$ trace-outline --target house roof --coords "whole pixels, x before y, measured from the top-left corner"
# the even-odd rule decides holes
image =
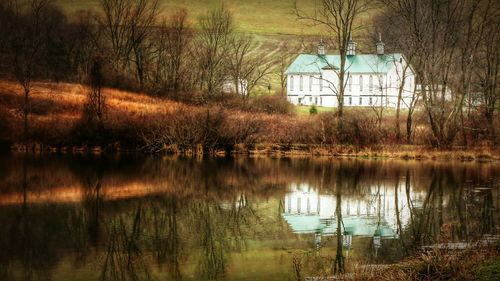
[[[398,61],[404,56],[398,52],[393,54],[378,55],[372,54],[364,54],[351,56],[347,56],[346,67],[346,71],[352,73],[387,73],[394,65],[394,61]],[[340,67],[340,55],[328,55],[322,56],[310,54],[300,54],[288,68],[285,74],[320,74],[322,69],[332,69],[330,68],[339,69]]]
[[[394,237],[396,233],[385,221],[379,223],[376,217],[365,217],[345,216],[342,221],[346,232],[348,232],[354,236],[360,236],[371,237],[377,234],[378,236],[387,237]],[[291,227],[294,233],[300,234],[313,233],[334,234],[337,228],[336,219],[323,219],[316,215],[297,215],[283,214],[284,218]]]

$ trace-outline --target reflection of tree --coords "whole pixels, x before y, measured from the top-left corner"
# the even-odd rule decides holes
[[[23,154],[20,178],[17,178],[19,187],[22,191],[22,203],[18,206],[13,207],[9,213],[3,216],[3,209],[0,213],[0,229],[2,232],[0,242],[0,280],[51,280],[51,271],[56,265],[59,260],[60,256],[57,251],[56,244],[60,242],[56,237],[59,235],[63,224],[56,208],[49,208],[42,206],[33,206],[30,201],[31,187],[30,182],[34,181],[37,177],[32,168],[33,160],[29,154]],[[19,266],[21,273],[17,275],[9,270]]]
[[[181,252],[182,248],[179,230],[179,221],[178,217],[180,201],[176,198],[170,196],[160,200],[160,204],[152,204],[151,212],[153,219],[153,252],[154,252],[159,265],[166,263],[166,268],[173,280],[182,280],[182,275],[180,265]]]
[[[342,210],[341,206],[342,202],[342,182],[343,178],[341,172],[337,174],[337,180],[335,188],[336,188],[336,207],[335,214],[337,218],[337,228],[336,232],[337,244],[336,255],[334,263],[334,274],[341,273],[345,273],[345,268],[343,252],[342,245],[343,223],[342,218]]]
[[[235,243],[234,247],[238,250],[245,246],[245,238],[248,229],[252,230],[252,228],[248,228],[248,226],[258,224],[259,218],[254,209],[252,205],[252,202],[249,198],[245,193],[241,193],[236,200],[234,204],[231,204],[231,208],[229,213],[229,217],[227,221],[228,225],[227,226],[231,232],[231,236],[233,237]]]
[[[401,216],[399,202],[399,173],[397,173],[395,187],[394,186],[394,191],[395,197],[394,195],[395,207],[396,217],[397,233],[399,237],[399,241],[401,242],[402,247],[406,254],[408,254],[408,249],[406,245],[405,240],[403,236],[403,228],[401,220]],[[409,196],[407,193],[407,197],[409,198]],[[409,176],[408,173],[407,176]],[[410,206],[407,207],[410,208]]]
[[[148,262],[141,241],[143,229],[142,222],[142,206],[138,204],[133,213],[129,216],[120,215],[107,223],[107,230],[108,234],[106,244],[106,250],[105,257],[103,262],[100,276],[100,280],[104,281],[111,280],[119,280],[123,281],[130,280],[152,280]]]
[[[437,219],[436,214],[438,217],[443,214],[438,211],[439,205],[442,205],[442,201],[440,202],[439,191],[442,188],[441,183],[436,173],[433,173],[431,182],[429,187],[425,198],[421,210],[419,210],[418,216],[415,221],[417,223],[413,226],[415,229],[414,244],[419,245],[436,242],[435,238],[436,238],[439,233],[441,226],[439,223],[442,219]]]
[[[87,229],[89,237],[90,242],[92,242],[95,246],[99,240],[100,234],[100,211],[103,200],[102,190],[103,168],[99,165],[97,165],[95,176],[93,176],[90,173],[84,176],[84,193],[83,204],[85,209],[87,213],[88,220],[87,225]]]
[[[493,203],[493,189],[491,188],[484,191],[483,193],[480,211],[481,213],[480,219],[481,223],[481,234],[493,234],[495,230],[495,224],[494,215],[495,209]]]
[[[228,246],[225,233],[225,229],[223,228],[220,214],[221,210],[220,207],[207,203],[198,203],[192,207],[195,212],[195,221],[194,225],[198,234],[198,243],[201,248],[202,254],[198,263],[198,268],[200,276],[203,280],[220,280],[224,278],[226,263],[226,252]]]

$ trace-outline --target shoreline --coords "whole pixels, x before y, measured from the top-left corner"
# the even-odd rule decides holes
[[[364,147],[358,147],[350,145],[323,145],[301,144],[257,144],[249,146],[242,144],[235,145],[230,151],[219,149],[206,150],[200,145],[190,148],[181,149],[176,145],[165,146],[160,151],[152,152],[146,152],[140,149],[124,148],[117,144],[109,145],[105,147],[97,146],[92,147],[84,146],[54,146],[35,143],[29,145],[28,153],[93,154],[138,153],[148,155],[169,155],[189,157],[218,157],[241,156],[282,158],[307,157],[327,157],[339,159],[369,159],[420,160],[444,161],[449,160],[468,162],[495,162],[500,161],[500,150],[493,147],[453,147],[449,149],[439,149],[418,145],[399,145]],[[27,151],[22,144],[13,144],[0,150],[23,153]]]

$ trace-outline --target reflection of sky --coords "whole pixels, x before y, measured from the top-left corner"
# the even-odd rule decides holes
[[[410,211],[408,207],[408,200],[404,183],[400,183],[396,193],[394,185],[390,186],[383,184],[371,186],[364,195],[342,195],[341,202],[341,209],[344,231],[354,236],[370,236],[395,237],[397,232],[397,213],[399,212],[400,223],[403,228],[407,225],[410,219]],[[295,233],[303,234],[310,233],[335,234],[337,226],[337,218],[335,213],[337,202],[336,195],[320,194],[316,189],[306,184],[291,184],[290,192],[286,194],[284,199],[285,207],[283,216]]]

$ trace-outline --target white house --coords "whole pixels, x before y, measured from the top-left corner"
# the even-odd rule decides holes
[[[379,106],[396,108],[398,99],[399,89],[403,88],[400,108],[407,108],[413,98],[415,78],[413,69],[408,63],[404,55],[399,53],[389,54],[384,54],[384,43],[380,40],[376,43],[376,54],[356,54],[356,43],[350,39],[348,49],[346,63],[346,76],[344,96],[344,106]],[[287,69],[287,96],[290,103],[297,105],[315,105],[327,107],[338,107],[337,94],[339,90],[339,79],[340,55],[326,55],[324,43],[320,41],[317,54],[300,54]]]
[[[352,236],[370,237],[374,238],[374,244],[379,243],[381,238],[389,239],[398,237],[398,221],[404,229],[410,222],[410,210],[408,205],[405,184],[401,183],[396,191],[393,185],[383,184],[371,186],[369,192],[362,196],[349,196],[343,195],[341,199],[342,228],[343,242],[344,246],[348,248],[352,245]],[[314,188],[306,184],[292,184],[290,192],[285,195],[283,216],[295,234],[315,234],[316,243],[321,243],[321,236],[336,235],[337,227],[337,196],[329,194],[321,194]],[[412,196],[415,206],[419,206],[425,194],[413,192]]]
[[[378,186],[372,186],[369,193],[364,196],[342,196],[342,200],[341,207],[344,227],[350,230],[354,236],[373,236],[378,228],[382,231],[382,236],[395,236],[397,229],[397,221],[399,220],[404,227],[408,224],[410,217],[410,211],[407,205],[406,198],[406,191],[402,183],[398,189],[399,197],[395,193],[394,187],[383,184]],[[291,185],[291,192],[285,195],[284,202],[285,207],[283,215],[295,233],[302,234],[320,232],[324,234],[332,234],[336,232],[336,209],[337,201],[335,195],[320,194],[316,189],[304,184]]]
[[[226,77],[226,78],[223,82],[222,89],[223,93],[228,94],[232,93],[236,93],[236,87],[238,87],[238,93],[241,95],[246,96],[248,91],[248,84],[247,80],[243,79],[238,79],[237,84],[236,86],[235,83],[235,79],[232,78],[234,77]]]

